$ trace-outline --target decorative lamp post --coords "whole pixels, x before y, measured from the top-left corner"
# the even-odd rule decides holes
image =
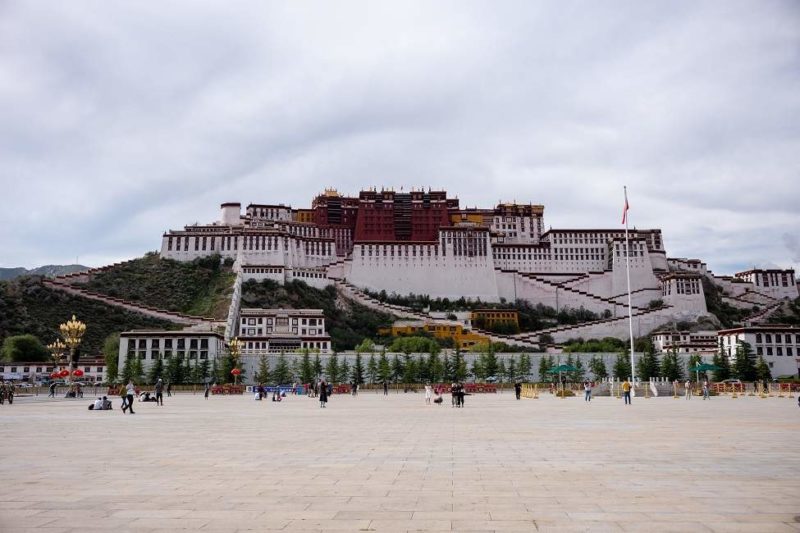
[[[53,374],[51,374],[51,377],[57,378],[57,375],[52,375],[58,373],[58,370],[55,368],[62,364],[62,360],[64,356],[64,352],[67,347],[60,339],[58,339],[52,343],[47,345],[46,348],[50,351],[51,355],[54,365],[54,369]]]
[[[233,361],[233,369],[231,372],[232,376],[234,374],[235,384],[238,384],[238,377],[241,373],[241,370],[237,368],[238,363],[238,359],[241,353],[242,343],[235,336],[229,343],[228,347],[230,356]]]
[[[86,325],[78,320],[74,314],[72,319],[60,325],[59,327],[62,336],[69,350],[69,370],[66,377],[68,377],[70,372],[77,369],[76,353],[84,335],[86,330]]]

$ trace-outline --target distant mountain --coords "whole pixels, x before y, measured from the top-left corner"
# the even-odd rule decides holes
[[[9,280],[26,275],[38,275],[48,277],[53,277],[88,270],[89,267],[74,264],[72,265],[46,265],[29,270],[22,267],[10,268],[0,268],[0,281],[5,280]]]

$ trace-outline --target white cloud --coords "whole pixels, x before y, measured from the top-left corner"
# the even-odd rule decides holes
[[[429,186],[445,188],[467,205],[489,206],[501,199],[546,204],[546,224],[556,227],[613,227],[619,223],[622,184],[630,186],[632,221],[641,227],[662,227],[670,256],[700,256],[718,273],[758,264],[800,267],[797,251],[800,150],[800,10],[794,2],[529,2],[279,3],[79,2],[41,4],[11,1],[0,5],[0,184],[7,196],[0,220],[0,266],[72,262],[77,255],[94,265],[156,249],[163,229],[216,218],[221,201],[280,202],[304,207],[327,185],[351,193],[370,186]]]

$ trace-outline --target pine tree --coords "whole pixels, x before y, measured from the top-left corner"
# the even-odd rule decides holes
[[[210,368],[210,364],[208,359],[202,359],[200,363],[195,366],[194,379],[195,383],[204,383],[209,376]]]
[[[340,383],[349,380],[350,376],[350,365],[348,360],[345,356],[339,366],[337,380],[335,381]]]
[[[499,359],[497,367],[497,380],[501,382],[505,381],[507,377],[507,372],[505,363],[504,359]]]
[[[391,378],[394,383],[398,383],[400,379],[404,372],[404,367],[397,354],[395,354],[392,361],[391,370]]]
[[[258,369],[254,377],[256,383],[261,384],[269,384],[270,380],[270,373],[269,364],[265,356],[261,355],[259,358]]]
[[[554,361],[552,356],[542,355],[539,362],[538,372],[539,374],[539,381],[548,381],[550,376],[548,374],[549,370],[554,367]]]
[[[136,358],[136,354],[132,355],[129,355],[125,360],[121,374],[121,379],[122,383],[127,383],[134,377],[133,370],[134,358]]]
[[[327,363],[326,368],[326,373],[330,382],[335,384],[339,375],[338,355],[334,351],[330,356]]]
[[[119,333],[115,333],[110,335],[104,340],[103,351],[106,367],[106,374],[105,378],[107,382],[112,383],[116,382],[119,370],[118,366],[119,356]]]
[[[457,382],[462,382],[466,380],[468,373],[466,360],[464,358],[461,354],[457,352],[457,356],[455,370],[455,377]]]
[[[403,382],[407,385],[412,383],[415,381],[417,370],[417,365],[415,360],[408,354],[404,355],[403,370]]]
[[[731,368],[729,359],[725,353],[721,350],[713,357],[713,364],[718,367],[718,370],[714,371],[714,381],[723,381],[731,377]]]
[[[190,359],[188,357],[184,359],[184,365],[181,372],[182,379],[184,383],[192,383],[192,377],[193,373]],[[232,380],[232,376],[231,377]]]
[[[529,379],[532,367],[532,361],[529,354],[523,352],[520,357],[519,370],[519,374],[525,377],[526,380]]]
[[[589,364],[589,370],[593,374],[595,379],[604,379],[608,377],[608,374],[605,362],[601,357],[595,355],[590,359]]]
[[[358,385],[364,384],[364,370],[361,353],[357,353],[354,364],[352,374],[352,381]]]
[[[142,362],[141,358],[135,356],[132,365],[132,378],[135,384],[140,384],[144,382]]]
[[[323,370],[323,365],[322,365],[319,353],[315,353],[315,356],[313,364],[313,372],[315,376],[315,380],[322,376]]]
[[[677,381],[682,381],[684,377],[683,370],[683,365],[681,359],[677,354],[677,351],[673,349],[663,355],[661,363],[661,375],[666,378],[671,382]]]
[[[379,359],[378,366],[378,379],[382,382],[388,382],[392,379],[392,374],[391,367],[385,352],[382,352]]]
[[[291,374],[288,362],[284,353],[282,351],[279,355],[276,365],[272,373],[272,376],[276,385],[288,384],[291,380]]]
[[[767,363],[762,356],[758,356],[758,358],[755,369],[756,378],[761,382],[766,381],[771,381],[772,377],[770,369]]]
[[[642,355],[638,358],[637,365],[637,374],[640,379],[646,381],[652,378],[658,377],[660,373],[658,357],[654,353],[652,349],[646,349]]]
[[[375,353],[371,354],[367,364],[367,374],[369,378],[369,383],[374,385],[377,381],[378,377],[378,365],[374,354]]]
[[[453,359],[449,354],[445,354],[442,361],[442,381],[451,382],[455,381],[455,369]]]
[[[163,379],[164,371],[164,366],[162,358],[159,356],[152,364],[147,374],[147,382],[153,384],[159,379]]]
[[[756,378],[756,369],[755,358],[750,344],[746,342],[739,342],[736,351],[736,359],[733,370],[736,377],[742,381],[754,381]]]
[[[315,380],[313,365],[311,361],[310,356],[308,349],[305,349],[302,356],[300,368],[300,379],[302,383],[307,384],[313,383]]]
[[[497,378],[498,370],[498,362],[493,344],[490,342],[486,353],[481,365],[483,370],[484,378],[488,378],[492,377]]]
[[[506,376],[509,382],[515,382],[517,375],[517,368],[516,361],[515,357],[511,356],[508,360],[508,364],[506,366]]]
[[[631,369],[629,356],[625,353],[618,354],[614,364],[613,369],[614,377],[623,380],[630,378],[631,374]]]
[[[486,376],[483,366],[483,354],[482,354],[473,360],[470,372],[476,381],[483,381]]]
[[[580,357],[576,356],[574,364],[576,370],[570,373],[570,376],[573,382],[579,383],[583,381],[585,377],[585,369],[582,361]]]

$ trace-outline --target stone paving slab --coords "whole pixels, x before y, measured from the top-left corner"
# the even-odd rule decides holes
[[[223,533],[243,531],[649,531],[761,532],[800,531],[800,412],[795,399],[715,398],[710,401],[636,398],[629,408],[616,398],[597,398],[588,404],[579,398],[516,401],[510,393],[468,397],[466,409],[425,405],[421,394],[334,396],[324,410],[313,399],[293,396],[280,403],[256,402],[248,397],[213,397],[185,394],[167,398],[165,407],[138,403],[136,415],[87,411],[89,401],[22,397],[13,405],[0,407],[0,533],[35,531],[53,533],[85,531],[141,532],[192,531]]]

